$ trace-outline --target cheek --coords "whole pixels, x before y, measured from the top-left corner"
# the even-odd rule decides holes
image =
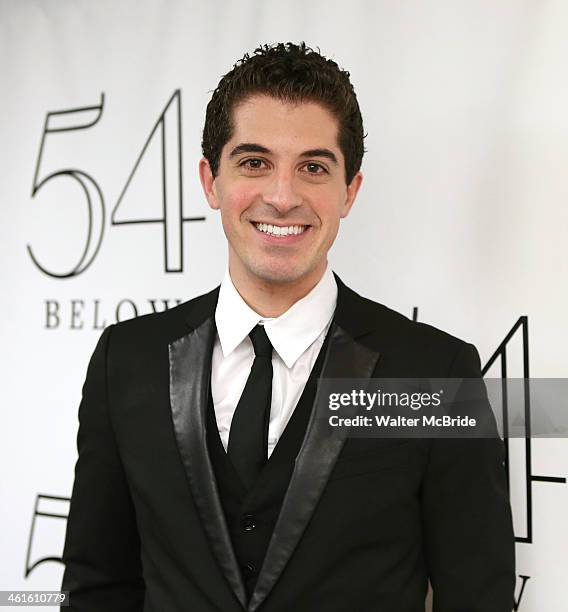
[[[234,184],[226,195],[222,195],[221,214],[230,218],[234,221],[239,219],[243,213],[247,211],[255,200],[257,196],[256,190],[252,189],[250,185],[242,185]]]
[[[329,232],[337,231],[337,228],[339,224],[342,210],[342,201],[338,200],[337,195],[337,191],[329,194],[322,194],[324,197],[319,198],[315,205],[316,214],[320,217],[321,222],[327,226]]]

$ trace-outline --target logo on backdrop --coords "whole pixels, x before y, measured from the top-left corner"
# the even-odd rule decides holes
[[[161,228],[163,269],[165,273],[178,273],[184,271],[184,223],[204,221],[205,216],[184,216],[181,92],[178,88],[170,97],[146,139],[110,215],[110,226],[154,224]],[[107,219],[104,190],[98,180],[86,170],[73,167],[61,168],[45,174],[42,167],[47,163],[50,143],[67,135],[95,128],[101,122],[105,105],[105,97],[103,92],[97,105],[47,112],[45,119],[33,179],[31,196],[39,207],[42,199],[54,186],[76,185],[74,206],[85,211],[87,220],[79,252],[68,254],[68,264],[56,267],[46,262],[50,250],[43,246],[27,245],[27,251],[34,266],[43,274],[54,279],[67,279],[79,276],[92,265],[102,247]],[[46,299],[44,306],[44,329],[103,329],[111,317],[116,321],[137,316],[142,312],[156,312],[180,303],[179,299],[149,299],[143,303],[135,303],[129,299],[122,299],[102,314],[100,300],[87,301],[78,299],[63,303],[56,299]],[[141,214],[125,203],[125,197],[137,174],[144,171],[140,167],[151,145],[159,147],[160,201],[153,202],[154,214]]]
[[[531,419],[530,393],[528,388],[530,372],[528,316],[521,316],[514,325],[482,368],[482,375],[487,375],[490,369],[495,366],[499,367],[499,375],[503,381],[502,409],[503,413],[503,434],[505,446],[505,461],[507,480],[510,486],[512,480],[518,481],[511,477],[522,475],[520,490],[515,491],[513,510],[515,521],[515,539],[517,543],[533,544],[533,483],[566,484],[567,480],[563,477],[535,474],[532,469]],[[520,439],[509,438],[509,412],[506,379],[512,376],[510,364],[513,356],[519,358],[522,365],[522,377],[525,382],[524,405],[524,438]],[[514,611],[521,610],[522,599],[530,576],[519,574],[517,578],[517,587],[515,596]],[[418,312],[416,307],[413,312],[413,320],[417,320]]]
[[[109,317],[113,317],[112,322],[118,322],[139,316],[140,314],[155,313],[167,310],[182,303],[182,299],[148,299],[144,302],[137,303],[130,299],[121,299],[115,306],[104,312],[98,299],[91,300],[73,299],[63,305],[60,300],[52,299],[45,299],[45,310],[44,329],[56,329],[65,324],[66,329],[78,330],[83,329],[103,330],[109,323]]]
[[[183,271],[183,224],[187,222],[204,221],[205,216],[187,217],[183,214],[182,135],[181,90],[175,90],[147,138],[110,216],[110,226],[133,224],[158,224],[162,226],[164,272],[171,273]],[[37,254],[31,244],[26,247],[35,266],[43,273],[53,278],[63,279],[77,276],[85,271],[94,261],[102,245],[105,229],[105,200],[103,191],[95,178],[83,170],[72,168],[63,168],[41,177],[41,168],[47,141],[55,135],[90,129],[98,124],[103,114],[105,99],[103,92],[98,105],[48,112],[44,123],[32,186],[32,198],[40,197],[44,190],[58,181],[74,181],[78,187],[77,198],[86,209],[88,216],[83,249],[64,271],[52,269],[42,262],[42,254]],[[126,193],[153,139],[159,139],[161,154],[161,189],[162,199],[158,214],[151,217],[134,217],[129,214],[121,214],[120,208]]]
[[[24,577],[27,578],[32,571],[41,564],[51,562],[62,563],[62,552],[70,499],[66,497],[38,494],[36,497],[28,540]]]

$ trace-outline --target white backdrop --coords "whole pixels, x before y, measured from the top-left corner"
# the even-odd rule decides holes
[[[213,287],[221,280],[227,254],[219,218],[206,205],[199,186],[197,168],[205,106],[220,76],[245,52],[264,42],[305,40],[350,70],[368,131],[363,190],[331,254],[332,267],[356,290],[410,316],[417,306],[418,317],[478,345],[484,364],[522,315],[528,323],[528,347],[516,333],[509,346],[510,375],[520,376],[523,350],[528,356],[532,377],[567,377],[568,306],[568,75],[568,3],[557,1],[430,0],[313,1],[213,3],[177,1],[0,0],[0,205],[2,402],[1,421],[0,589],[59,589],[63,567],[55,559],[62,553],[67,502],[46,496],[68,498],[72,487],[78,402],[88,360],[103,325],[186,300]],[[517,609],[527,612],[563,612],[568,609],[567,569],[568,533],[568,443],[564,440],[532,440],[532,462],[513,444],[511,475],[517,545]],[[205,217],[179,224],[179,218]]]

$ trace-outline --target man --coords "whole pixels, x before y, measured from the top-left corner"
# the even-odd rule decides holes
[[[63,589],[70,591],[71,610],[113,611],[282,612],[423,611],[428,579],[433,587],[435,612],[510,612],[513,603],[514,543],[500,439],[449,440],[359,439],[334,434],[316,418],[315,397],[318,378],[421,377],[480,377],[480,363],[476,348],[429,326],[416,323],[351,291],[328,267],[327,254],[337,235],[340,219],[348,215],[362,182],[363,130],[358,104],[347,72],[304,45],[280,44],[259,48],[222,78],[207,108],[199,175],[210,207],[220,211],[229,251],[228,271],[220,287],[171,310],[111,326],[104,331],[90,363],[79,413],[78,458],[65,547]]]

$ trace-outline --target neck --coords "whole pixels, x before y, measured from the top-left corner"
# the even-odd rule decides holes
[[[279,317],[298,301],[307,295],[316,285],[322,277],[326,267],[304,277],[289,283],[274,283],[255,278],[251,279],[234,271],[229,265],[229,271],[233,284],[240,295],[250,308],[263,317],[274,318]]]

